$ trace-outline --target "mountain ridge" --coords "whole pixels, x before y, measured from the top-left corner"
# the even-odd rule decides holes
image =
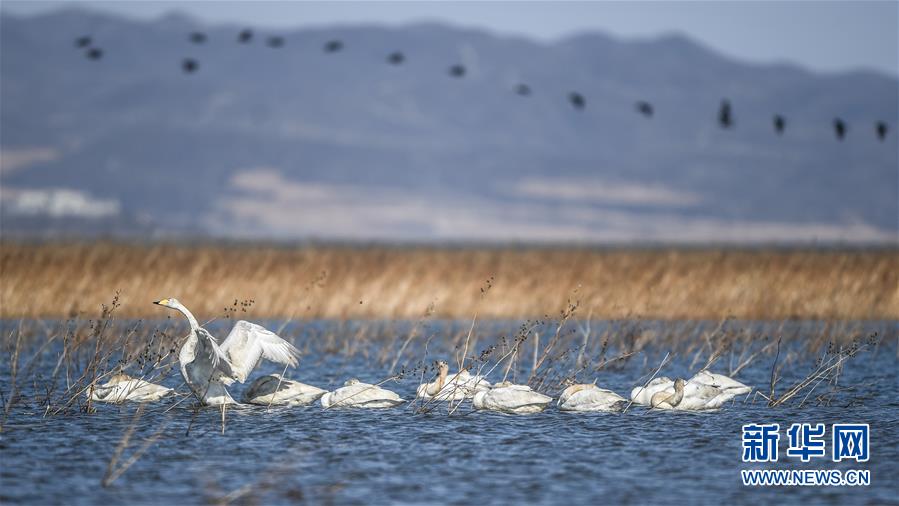
[[[193,25],[194,19],[179,16],[140,21],[74,10],[27,18],[3,15],[2,130],[0,154],[19,163],[0,172],[4,233],[28,233],[39,216],[27,213],[15,192],[44,190],[45,206],[52,206],[54,187],[75,190],[89,199],[118,201],[120,216],[108,217],[117,235],[134,219],[162,235],[187,230],[225,237],[250,233],[260,237],[412,240],[479,239],[602,241],[704,239],[742,229],[749,241],[897,241],[896,79],[863,71],[824,76],[800,67],[734,61],[682,35],[663,36],[648,42],[623,41],[607,35],[578,35],[549,43],[425,23],[399,27],[365,26],[260,31],[250,45],[236,44],[237,25]],[[643,195],[698,194],[691,206],[661,206],[651,201],[622,203],[609,189]],[[81,57],[71,42],[92,26],[107,53],[96,63]],[[734,102],[735,128],[725,132],[715,124],[718,105],[725,96]],[[830,123],[838,115],[851,125],[846,141],[835,141]],[[786,135],[776,136],[769,121],[776,111],[788,117]],[[883,119],[893,128],[884,142],[876,141],[872,122]],[[654,118],[642,118],[633,107],[638,99],[654,102]],[[240,186],[248,174],[266,174],[268,188]],[[584,111],[572,109],[566,96],[575,90],[587,97]],[[194,56],[201,64],[195,75],[182,74],[180,60]],[[344,50],[329,55],[321,49],[330,38],[344,39]],[[195,46],[186,39],[189,30],[207,31],[210,40]],[[407,55],[402,65],[388,65],[386,55],[400,49]],[[447,72],[454,63],[467,65],[465,77],[453,79]],[[264,36],[283,36],[283,48],[266,48]],[[529,97],[513,93],[519,82],[531,86]],[[26,164],[28,149],[44,153]],[[587,194],[568,191],[573,185],[594,190]],[[542,184],[551,190],[522,191]]]

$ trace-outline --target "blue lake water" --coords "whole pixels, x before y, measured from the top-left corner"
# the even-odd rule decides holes
[[[345,504],[493,504],[526,503],[553,504],[746,504],[760,501],[790,504],[896,504],[899,497],[899,380],[894,322],[880,325],[882,343],[848,361],[838,383],[848,388],[827,407],[814,402],[770,409],[758,396],[749,396],[713,413],[662,412],[634,406],[626,413],[579,414],[559,412],[554,406],[539,414],[514,416],[472,411],[469,404],[449,417],[444,409],[422,415],[408,406],[387,410],[324,410],[318,405],[302,408],[235,407],[227,410],[224,435],[218,408],[194,409],[190,400],[175,398],[148,405],[121,460],[125,461],[148,437],[161,430],[160,438],[123,474],[105,489],[100,483],[114,450],[132,418],[136,405],[98,405],[95,413],[74,412],[44,417],[44,407],[28,400],[56,364],[53,346],[43,350],[45,358],[35,361],[29,386],[19,378],[23,399],[10,410],[0,437],[0,502],[7,504],[203,504],[232,501],[237,504],[286,504],[299,502]],[[373,383],[389,376],[389,364],[375,359],[378,342],[352,354],[327,351],[304,341],[319,337],[294,328],[284,332],[306,351],[299,369],[287,372],[289,377],[325,388],[335,388],[351,376]],[[741,484],[740,469],[871,469],[872,484],[864,487],[746,487]],[[626,395],[641,377],[645,380],[669,349],[649,346],[620,366],[579,376]],[[771,465],[741,463],[741,425],[749,423],[781,424],[780,459]],[[830,423],[870,423],[871,455],[868,463],[830,461]],[[827,456],[805,464],[784,455],[787,445],[786,426],[803,421],[828,425]],[[735,377],[767,392],[774,355],[764,354]],[[802,378],[814,367],[815,354],[795,354],[783,372],[782,386]],[[692,355],[681,351],[661,372],[668,377],[695,373]],[[415,343],[410,354],[432,360],[453,353],[453,347],[431,340],[427,353]],[[411,376],[383,385],[411,400],[419,378]],[[0,388],[6,401],[10,387],[10,360],[4,356],[0,370]],[[176,388],[181,380],[176,370],[162,382]],[[266,363],[255,374],[281,371]],[[498,368],[489,378],[497,382],[503,375]],[[723,360],[712,371],[728,372]],[[237,399],[245,385],[231,389]],[[495,321],[495,329],[515,326]]]

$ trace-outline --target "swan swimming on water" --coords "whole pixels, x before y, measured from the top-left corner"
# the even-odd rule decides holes
[[[284,378],[278,374],[271,374],[257,378],[247,389],[243,397],[243,401],[251,404],[281,406],[303,406],[311,404],[322,397],[327,391],[310,385]]]
[[[219,345],[215,337],[199,325],[197,321],[187,308],[176,299],[169,298],[153,302],[155,304],[177,310],[188,319],[191,331],[187,340],[180,350],[179,357],[181,373],[192,392],[203,404],[211,405],[236,404],[225,387],[236,381],[243,383],[262,358],[287,366],[297,367],[299,351],[292,345],[275,334],[261,326],[241,320],[236,322],[226,339]]]
[[[702,370],[689,379],[683,382],[681,397],[676,403],[664,402],[662,406],[655,406],[652,400],[677,395],[676,382],[666,377],[655,378],[645,387],[637,387],[632,390],[631,399],[637,403],[653,407],[660,407],[664,409],[691,410],[709,410],[719,408],[738,395],[748,394],[752,388],[727,376]],[[666,394],[657,398],[657,394]]]
[[[650,405],[652,396],[656,393],[670,389],[673,394],[674,381],[667,377],[658,377],[651,380],[647,385],[635,387],[631,392],[631,400],[636,403],[644,405]]]
[[[417,389],[417,397],[426,400],[434,399],[444,401],[462,401],[473,397],[478,391],[489,390],[491,385],[483,376],[470,374],[467,370],[463,369],[454,374],[448,373],[449,367],[446,361],[437,362],[438,377],[432,382],[420,385]]]
[[[132,377],[125,374],[116,374],[105,384],[95,386],[89,394],[90,399],[95,402],[120,403],[127,401],[143,402],[156,401],[171,393],[173,389]]]
[[[494,385],[491,389],[478,391],[473,398],[473,407],[478,410],[490,410],[513,414],[529,414],[543,411],[553,398],[534,391],[528,385],[516,385],[506,381]]]
[[[674,392],[669,392],[666,390],[660,391],[653,394],[650,403],[651,408],[667,409],[678,409],[684,398],[684,390],[686,382],[681,378],[677,378],[674,382]]]
[[[333,391],[325,393],[320,399],[321,405],[325,408],[341,408],[345,407],[360,408],[391,408],[405,402],[398,394],[375,385],[362,382],[354,378],[345,382],[344,386]]]
[[[562,393],[558,401],[560,411],[620,411],[627,402],[623,397],[610,390],[600,388],[594,383],[590,384],[574,384],[567,387]]]

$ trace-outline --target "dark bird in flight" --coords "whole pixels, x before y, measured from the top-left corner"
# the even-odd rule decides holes
[[[449,74],[453,77],[460,78],[464,76],[466,72],[466,68],[463,65],[457,64],[449,67]]]
[[[198,70],[199,65],[197,61],[191,58],[185,58],[182,62],[182,68],[185,73],[192,73]]]
[[[248,29],[243,29],[238,35],[238,41],[245,44],[250,42],[253,36],[252,30]]]
[[[85,48],[91,45],[93,39],[89,36],[82,36],[75,39],[75,46],[78,48]]]
[[[580,94],[576,92],[571,92],[568,96],[569,100],[573,107],[579,110],[583,110],[585,108],[586,102],[585,98]]]
[[[719,110],[718,119],[719,124],[722,128],[726,129],[730,128],[733,124],[733,120],[730,102],[725,98],[721,103]]]
[[[784,117],[778,114],[773,117],[773,123],[775,131],[778,135],[783,134],[786,125],[786,121]]]
[[[199,44],[206,43],[207,37],[204,33],[200,32],[194,32],[189,35],[189,39],[192,43]]]
[[[515,86],[515,93],[521,96],[528,96],[531,94],[531,90],[529,86],[527,84],[521,83]]]
[[[838,140],[842,141],[846,134],[847,126],[844,121],[840,118],[835,118],[833,122],[834,131]]]
[[[103,50],[99,48],[90,48],[86,53],[87,58],[88,58],[92,60],[98,60],[102,58],[103,54]]]
[[[395,65],[401,65],[405,60],[405,55],[401,52],[397,51],[390,54],[387,59],[388,63]]]
[[[279,48],[284,45],[284,41],[283,37],[279,36],[273,36],[268,38],[267,45],[272,48]]]
[[[643,101],[638,101],[636,104],[636,108],[638,112],[649,118],[653,116],[654,112],[654,108],[649,102]]]
[[[879,140],[881,141],[885,140],[886,135],[889,129],[887,123],[882,121],[876,122],[876,130]]]
[[[324,51],[331,53],[340,51],[343,47],[343,43],[339,40],[331,40],[326,43],[324,47]]]

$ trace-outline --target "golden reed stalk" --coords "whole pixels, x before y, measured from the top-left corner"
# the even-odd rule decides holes
[[[219,316],[238,299],[255,301],[248,316],[256,318],[419,318],[433,301],[436,317],[469,318],[477,311],[482,317],[517,318],[553,315],[570,300],[578,299],[582,309],[597,318],[719,319],[730,316],[746,319],[899,319],[899,252],[895,250],[782,250],[673,248],[641,249],[336,246],[181,245],[177,244],[62,243],[0,243],[0,318],[92,316],[117,291],[121,291],[120,317],[167,317],[150,302],[165,297],[177,297],[202,318]],[[482,302],[480,289],[490,276],[495,276],[494,287]]]

